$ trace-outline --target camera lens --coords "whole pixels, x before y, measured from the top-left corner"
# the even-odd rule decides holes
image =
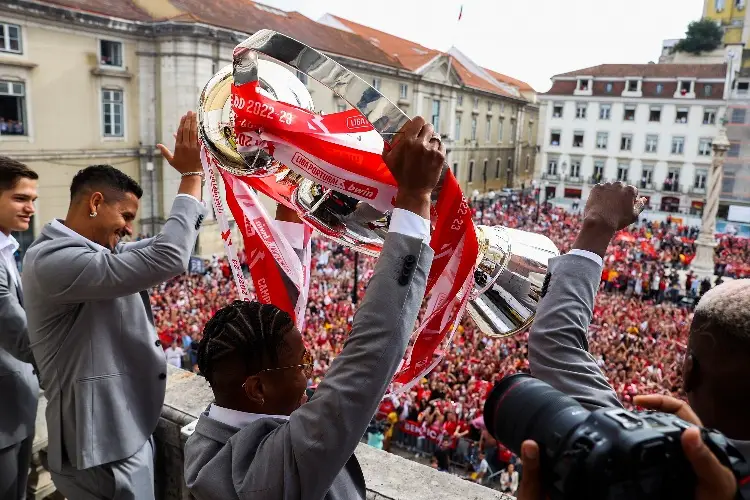
[[[496,384],[485,404],[484,417],[486,427],[492,436],[518,455],[523,440],[532,439],[542,447],[556,448],[567,434],[590,414],[574,400],[549,385],[526,374],[518,374],[506,377]]]

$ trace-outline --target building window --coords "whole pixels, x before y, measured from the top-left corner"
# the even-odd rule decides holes
[[[104,137],[124,137],[123,116],[123,92],[120,90],[112,90],[104,89],[102,92],[103,131]]]
[[[299,70],[296,70],[296,75],[299,80],[305,85],[309,84],[308,83],[308,75],[307,75],[303,72]]]
[[[492,120],[488,117],[486,121],[485,142],[488,143],[491,141],[491,126]]]
[[[457,104],[458,106],[462,106],[463,104],[463,95],[458,95],[457,98]]]
[[[647,135],[646,140],[645,153],[656,153],[658,149],[658,135]]]
[[[477,129],[477,121],[476,117],[472,117],[471,126],[471,139],[472,141],[476,141]]]
[[[631,151],[632,149],[632,135],[628,134],[623,134],[621,137],[621,141],[620,150],[623,151]]]
[[[644,189],[648,188],[652,181],[653,173],[653,166],[644,165],[642,168],[642,172],[640,188]]]
[[[453,171],[454,177],[458,178],[458,163],[454,161],[452,169]]]
[[[627,105],[629,106],[625,106],[624,113],[624,120],[627,121],[634,121],[635,119],[636,107],[631,105]]]
[[[488,100],[487,103],[487,112],[490,113],[492,112],[493,108],[493,106],[492,101]]]
[[[712,140],[709,138],[701,138],[699,142],[699,153],[698,151],[699,156],[711,156],[712,150]]]
[[[655,91],[656,95],[660,95],[662,94],[664,89],[664,85],[660,83],[656,85]]]
[[[433,100],[432,105],[432,122],[434,129],[435,133],[440,134],[440,100]]]
[[[564,104],[560,103],[555,103],[553,106],[553,112],[552,117],[555,118],[562,118],[563,116]]]
[[[516,138],[517,126],[516,120],[512,118],[511,121],[511,136],[510,141],[511,143],[515,142]]]
[[[650,108],[649,121],[652,122],[660,122],[661,118],[662,108],[659,106],[654,106]]]
[[[473,182],[474,164],[474,160],[472,160],[469,162],[468,181],[469,183]]]
[[[599,183],[603,181],[603,175],[605,164],[603,160],[596,160],[594,163],[594,170],[592,178],[592,182]]]
[[[597,149],[606,150],[608,146],[608,133],[606,132],[598,132],[597,135],[596,143],[596,147]]]
[[[695,175],[694,183],[694,187],[700,189],[705,189],[707,182],[707,170],[696,170]]]
[[[503,121],[501,118],[498,122],[498,142],[502,142],[504,139],[504,134]]]
[[[554,176],[558,174],[558,158],[554,157],[554,158],[550,157],[548,161],[547,169],[547,173],[548,175],[552,175]]]
[[[408,96],[408,85],[404,83],[401,83],[399,87],[399,95],[400,99],[406,99]]]
[[[123,67],[123,57],[122,44],[121,42],[105,40],[100,40],[100,63],[102,66],[117,67]]]
[[[685,137],[673,137],[672,144],[671,153],[676,155],[680,155],[684,154]]]
[[[628,80],[627,83],[627,91],[630,92],[637,92],[638,90],[639,84],[638,80]]]
[[[372,81],[372,87],[376,90],[380,91],[382,82],[381,79],[382,78],[373,78]]]
[[[21,82],[9,81],[0,81],[0,135],[27,135],[26,118],[25,84]]]
[[[717,110],[713,108],[706,108],[705,110],[704,108],[703,123],[705,125],[714,125],[716,122],[716,116]]]
[[[612,93],[613,91],[613,83],[609,82],[607,82],[605,86],[605,89],[606,93]]]
[[[486,158],[483,162],[483,182],[487,183],[487,175],[488,165],[488,161]]]
[[[692,92],[693,85],[693,81],[685,81],[683,80],[679,82],[679,90],[680,94],[684,96]]]
[[[590,80],[588,79],[579,79],[578,82],[578,90],[583,91],[588,91],[590,87]]]
[[[715,11],[718,12],[722,12],[724,9],[726,0],[716,0],[714,1],[715,7]]]
[[[735,7],[740,10],[744,9],[746,4],[746,0],[734,0],[735,2]]]
[[[601,104],[599,110],[599,119],[602,120],[609,120],[611,116],[611,105],[609,104]]]
[[[0,52],[22,53],[21,32],[20,26],[14,24],[0,23]]]
[[[584,132],[582,131],[575,131],[573,135],[573,147],[579,148],[583,147],[584,139]]]
[[[737,94],[740,95],[747,95],[750,90],[750,82],[738,82],[737,85]]]
[[[506,103],[502,102],[500,104],[500,114],[504,114],[505,110],[505,104]]]
[[[346,104],[337,104],[337,112],[342,112],[346,111],[347,107]]]
[[[703,95],[706,97],[711,97],[713,92],[713,86],[710,84],[705,84],[703,88]]]
[[[581,177],[580,176],[581,164],[581,160],[579,159],[571,159],[570,177],[575,178]]]
[[[528,137],[527,141],[530,145],[533,141],[532,140],[534,135],[533,132],[533,123],[528,123]]]
[[[550,145],[553,146],[559,146],[561,141],[561,132],[558,130],[553,130],[551,131],[550,140]]]
[[[684,124],[688,123],[688,118],[689,112],[688,108],[678,108],[677,111],[676,116],[675,123]]]
[[[587,108],[587,104],[583,103],[583,104],[579,103],[576,107],[576,118],[580,119],[584,119],[586,118]]]
[[[457,115],[455,119],[454,140],[459,140],[461,136],[461,116]]]
[[[623,182],[627,182],[628,178],[628,172],[629,168],[627,165],[619,164],[617,170],[617,181]]]
[[[746,109],[742,108],[733,108],[732,111],[731,119],[730,123],[735,124],[744,124],[746,117]]]
[[[527,154],[525,160],[525,172],[528,173],[530,169],[530,156],[531,155]]]
[[[479,108],[479,97],[474,96],[476,97],[473,98],[473,109],[478,110]]]
[[[499,157],[496,161],[496,165],[495,178],[498,179],[500,178],[500,173],[502,161]]]
[[[670,170],[667,174],[667,176],[664,182],[664,190],[670,192],[679,192],[679,170]]]
[[[740,156],[740,151],[741,143],[739,142],[731,142],[730,145],[729,149],[726,156],[736,158]]]

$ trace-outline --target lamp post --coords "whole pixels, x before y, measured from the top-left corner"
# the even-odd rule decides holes
[[[702,223],[700,233],[696,243],[696,255],[690,267],[698,277],[709,277],[713,275],[715,266],[714,265],[716,220],[723,181],[723,167],[726,155],[730,145],[726,132],[725,120],[724,120],[716,137],[713,141],[712,148],[714,153],[711,167],[708,178],[706,201],[702,216]]]

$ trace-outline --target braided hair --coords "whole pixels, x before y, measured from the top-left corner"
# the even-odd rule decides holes
[[[245,367],[245,374],[259,371],[265,359],[274,364],[278,363],[280,349],[283,344],[284,337],[294,326],[291,316],[273,305],[260,303],[256,301],[250,302],[236,300],[231,304],[220,309],[205,325],[201,342],[198,349],[198,364],[200,372],[213,387],[214,373],[222,358],[236,357]]]

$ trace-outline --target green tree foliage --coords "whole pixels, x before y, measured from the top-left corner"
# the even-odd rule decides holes
[[[685,52],[697,55],[704,52],[710,52],[720,47],[722,44],[723,33],[721,27],[714,21],[710,19],[702,19],[702,20],[691,22],[688,27],[685,38],[680,40],[673,48],[673,52]]]

